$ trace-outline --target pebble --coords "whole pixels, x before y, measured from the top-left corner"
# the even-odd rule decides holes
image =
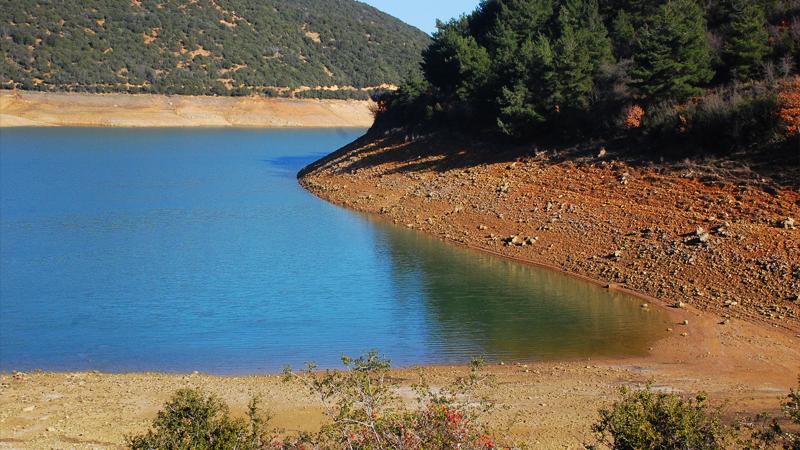
[[[688,326],[689,325],[689,321],[687,320],[685,320],[681,323],[685,326]]]

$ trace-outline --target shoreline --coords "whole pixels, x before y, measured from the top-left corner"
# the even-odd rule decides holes
[[[77,127],[168,128],[369,128],[373,122],[370,101],[345,100],[293,99],[258,97],[171,96],[151,94],[109,94],[57,93],[25,91],[0,90],[0,128],[68,126]]]
[[[621,240],[614,230],[587,228],[580,234],[569,229],[536,231],[542,237],[533,245],[518,247],[479,237],[490,232],[504,238],[510,229],[523,227],[506,207],[515,199],[495,187],[507,181],[512,194],[532,187],[507,172],[520,168],[543,177],[555,169],[558,181],[566,179],[559,165],[535,160],[465,166],[424,152],[424,148],[363,139],[316,163],[299,175],[300,183],[313,194],[338,205],[367,214],[372,219],[405,226],[461,246],[525,264],[532,264],[631,294],[666,312],[672,331],[653,344],[648,355],[613,358],[590,358],[489,365],[486,370],[498,379],[489,395],[503,406],[493,419],[497,425],[510,424],[513,438],[540,448],[575,448],[592,441],[591,424],[597,420],[597,408],[612,403],[619,387],[646,387],[689,395],[705,391],[714,405],[725,405],[725,419],[730,422],[764,412],[777,413],[779,402],[797,382],[800,369],[800,330],[796,316],[763,319],[749,313],[751,305],[731,308],[691,298],[683,308],[672,308],[672,298],[649,296],[613,279],[606,282],[589,272],[575,271],[560,263],[556,243],[578,254],[599,242]],[[282,384],[278,374],[223,375],[145,372],[112,374],[93,372],[36,372],[0,374],[0,448],[98,447],[121,448],[125,435],[144,432],[166,399],[178,388],[193,387],[217,394],[230,404],[234,415],[244,415],[249,398],[260,394],[274,418],[273,425],[291,431],[314,431],[324,420],[317,402],[296,385]],[[741,222],[730,227],[750,239],[779,239],[790,249],[796,236],[785,230],[774,236],[768,226]],[[464,366],[431,365],[423,367],[434,386],[443,384],[466,371]],[[416,379],[415,367],[402,367],[390,371],[401,383],[400,395],[407,395]],[[599,172],[570,172],[575,176],[585,175],[592,184],[605,177],[618,178],[607,167]],[[471,205],[482,206],[483,194],[491,197],[487,212],[478,217],[464,211]],[[537,214],[550,217],[549,211],[532,211],[525,228],[535,228]],[[481,178],[475,185],[455,176],[464,170]],[[565,207],[561,223],[580,224],[587,222],[569,218]],[[614,189],[606,183],[603,198],[611,202]],[[531,258],[531,252],[545,250],[546,259]],[[462,194],[471,196],[464,206],[457,200]],[[559,186],[545,178],[546,190]],[[560,223],[541,220],[546,228]],[[608,265],[621,262],[602,260],[597,264]],[[626,211],[636,210],[637,204],[632,201]],[[718,251],[726,250],[721,236]],[[544,202],[542,196],[528,202]],[[572,240],[555,240],[558,235]],[[591,208],[579,208],[588,215]]]
[[[727,318],[740,318],[789,331],[800,338],[800,228],[776,226],[782,219],[800,216],[800,190],[744,187],[734,181],[705,184],[672,169],[641,167],[610,157],[606,161],[591,157],[550,161],[544,152],[502,148],[488,158],[458,142],[369,134],[301,170],[297,177],[302,187],[321,199],[379,220],[412,229],[446,242],[513,261],[555,271],[640,298],[669,309],[680,303]],[[512,236],[534,238],[534,242],[508,244]],[[757,275],[760,286],[753,287],[752,277]]]

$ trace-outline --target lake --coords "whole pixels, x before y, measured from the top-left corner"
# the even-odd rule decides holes
[[[636,299],[546,270],[451,246],[411,230],[383,223],[324,202],[300,188],[294,174],[305,165],[358,137],[364,130],[108,129],[73,128],[0,130],[0,370],[202,371],[219,374],[244,374],[278,370],[313,360],[323,367],[337,367],[341,354],[358,355],[376,347],[397,365],[464,362],[481,354],[493,361],[511,361],[640,355],[665,332],[665,315],[642,309]]]

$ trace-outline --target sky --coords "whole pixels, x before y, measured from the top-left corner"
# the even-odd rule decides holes
[[[470,12],[477,7],[479,0],[361,0],[426,32],[431,33],[435,31],[436,18],[445,21],[462,14]]]

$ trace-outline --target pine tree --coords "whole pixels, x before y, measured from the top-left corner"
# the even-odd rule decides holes
[[[715,73],[711,68],[711,52],[707,37],[707,30],[703,12],[696,0],[668,0],[654,16],[650,17],[640,34],[636,53],[634,56],[635,66],[633,74],[636,80],[634,84],[647,102],[656,102],[666,100],[683,101],[702,92],[701,86],[709,82]]]
[[[566,107],[576,109],[588,109],[590,102],[590,94],[594,85],[594,79],[602,64],[613,61],[611,45],[606,28],[599,13],[597,0],[566,0],[560,11],[558,20],[560,35],[556,43],[556,68],[558,75],[558,99]]]
[[[437,23],[438,31],[434,34],[432,43],[423,53],[423,59],[422,68],[428,81],[447,95],[455,93],[459,90],[464,91],[464,85],[467,77],[476,80],[488,73],[488,55],[484,49],[480,48],[472,37],[468,35],[468,27],[466,18],[462,17],[445,23]]]
[[[535,40],[528,40],[521,46],[519,54],[521,63],[527,68],[526,77],[513,80],[500,88],[497,103],[498,118],[497,125],[501,132],[511,136],[520,137],[530,133],[536,126],[540,125],[546,121],[555,104],[555,95],[557,83],[553,49],[548,38],[540,34]]]
[[[749,1],[739,1],[734,7],[730,24],[730,32],[725,50],[730,62],[731,69],[736,77],[742,80],[752,79],[760,72],[764,59],[770,50],[768,42],[769,36],[766,26],[766,21],[764,11],[757,3]]]

